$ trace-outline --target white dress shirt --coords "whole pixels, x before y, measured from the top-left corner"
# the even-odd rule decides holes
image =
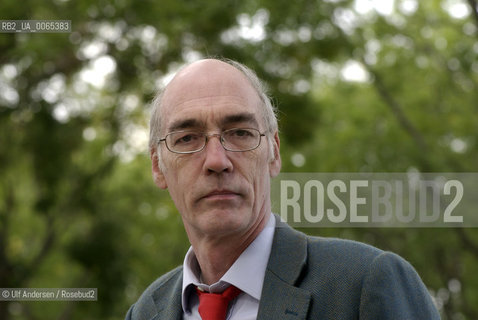
[[[219,281],[209,286],[209,285],[200,282],[200,268],[192,248],[187,251],[183,265],[182,307],[184,320],[201,320],[200,316],[198,312],[199,300],[194,288],[198,287],[205,291],[216,293],[220,293],[231,284],[242,290],[242,293],[231,303],[226,320],[256,320],[259,306],[265,273],[270,254],[274,234],[275,224],[275,220],[271,213],[265,227],[252,243],[248,246],[234,263]]]

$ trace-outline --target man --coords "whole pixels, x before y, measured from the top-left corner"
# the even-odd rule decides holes
[[[309,237],[292,229],[271,213],[270,192],[270,178],[278,174],[281,166],[277,122],[272,105],[261,83],[252,71],[235,62],[206,59],[191,64],[182,69],[154,101],[150,137],[150,149],[154,182],[161,188],[167,188],[181,216],[191,245],[183,265],[157,279],[128,311],[126,319],[142,320],[149,319],[352,319],[440,319],[425,287],[412,267],[400,257],[360,243],[344,240]],[[219,311],[223,314],[211,318],[206,314]]]

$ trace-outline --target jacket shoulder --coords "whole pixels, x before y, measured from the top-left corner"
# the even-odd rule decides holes
[[[351,267],[357,267],[362,266],[367,268],[373,261],[377,257],[385,253],[383,250],[377,248],[367,244],[351,240],[307,236],[308,248],[308,257],[314,262],[325,261],[330,265],[343,265]]]
[[[425,286],[411,264],[400,256],[391,252],[381,250],[370,245],[354,241],[341,239],[314,237],[307,236],[308,248],[308,256],[307,271],[304,276],[301,286],[308,288],[317,299],[321,299],[316,311],[320,314],[327,314],[329,318],[337,318],[337,313],[353,316],[359,314],[361,319],[439,319],[439,315]],[[329,304],[334,305],[333,310],[326,310],[323,306]],[[332,288],[323,292],[323,288]]]
[[[180,290],[180,285],[182,282],[182,273],[183,267],[179,266],[158,278],[146,288],[134,305],[132,305],[126,316],[126,320],[133,319],[151,319],[158,313],[158,301],[162,300],[162,297],[169,298],[167,301],[177,300],[177,291]]]
[[[382,250],[373,246],[364,243],[351,240],[332,238],[328,238],[307,236],[308,242],[308,251],[309,263],[315,265],[320,264],[325,262],[328,266],[336,271],[340,270],[344,272],[348,270],[355,275],[365,275],[373,270],[374,267],[379,266],[391,268],[402,268],[410,271],[414,270],[410,263],[400,256],[391,252]]]

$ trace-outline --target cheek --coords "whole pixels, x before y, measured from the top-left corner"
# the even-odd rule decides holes
[[[245,167],[246,173],[247,178],[250,183],[250,185],[253,190],[255,197],[264,197],[261,195],[266,192],[269,187],[269,173],[268,160],[264,154],[263,154],[261,159],[257,159],[247,162],[250,166]]]
[[[171,155],[171,153],[168,157],[164,157],[163,164],[167,169],[166,171],[166,175],[168,182],[177,184],[179,182],[187,176],[189,176],[195,169],[194,163],[194,159],[191,159],[191,155],[183,154],[177,154]]]
[[[194,172],[195,168],[189,164],[183,156],[180,156],[173,159],[169,159],[165,164],[167,168],[165,175],[165,178],[168,185],[168,189],[171,196],[177,206],[191,193],[189,191],[193,188],[194,184]]]
[[[189,175],[179,175],[176,177],[169,177],[168,188],[170,196],[179,212],[183,214],[190,211],[191,207],[191,197],[192,191],[195,187],[191,181],[185,181],[185,176]]]

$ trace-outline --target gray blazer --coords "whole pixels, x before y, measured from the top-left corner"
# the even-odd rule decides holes
[[[395,254],[383,251],[368,245],[352,241],[307,236],[291,228],[276,217],[277,223],[271,253],[266,272],[257,319],[294,319],[368,319],[372,320],[395,319],[441,319],[426,288],[418,275],[410,264]],[[148,287],[138,300],[129,310],[126,316],[126,320],[182,319],[181,295],[182,287],[182,267],[178,267],[158,279]]]

